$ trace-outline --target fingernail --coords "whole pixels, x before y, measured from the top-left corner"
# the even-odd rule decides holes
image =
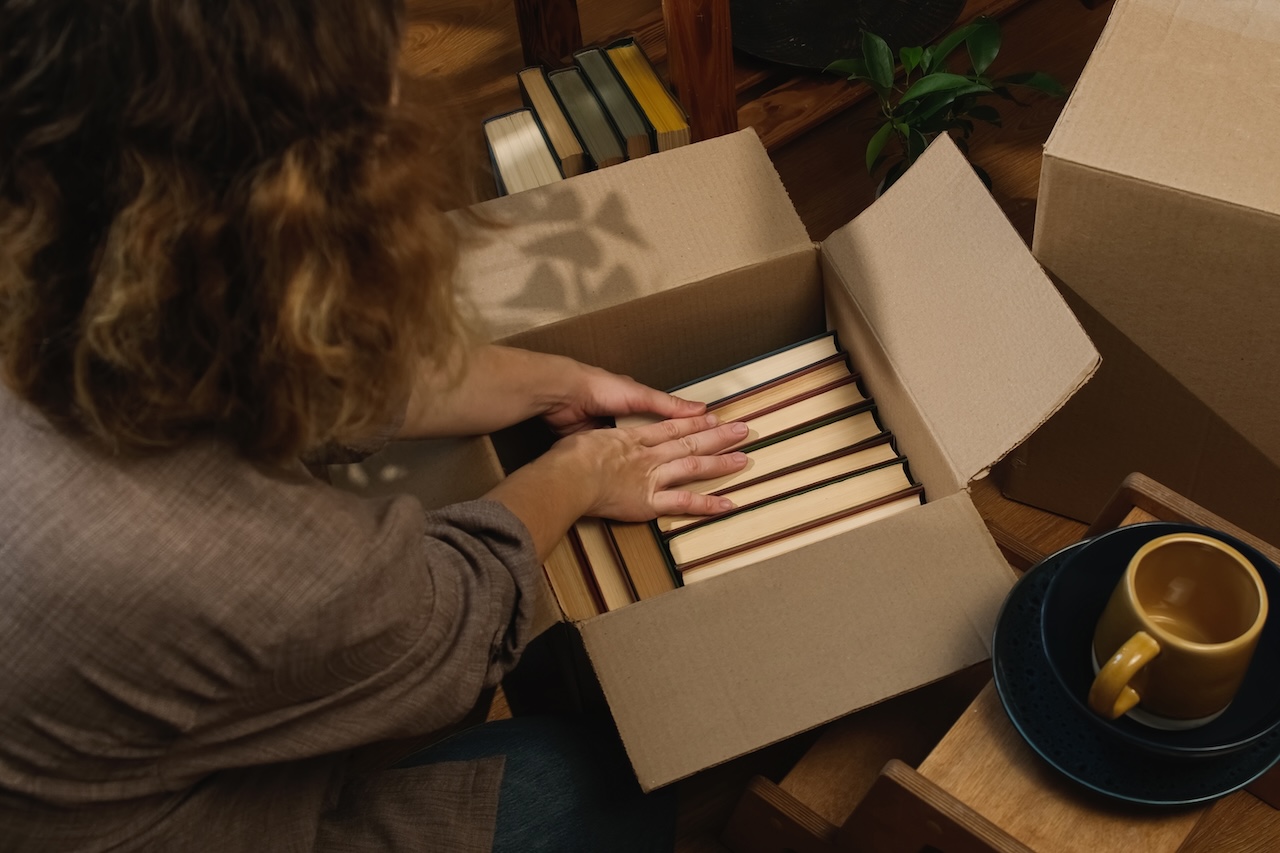
[[[706,417],[707,423],[711,426],[716,426],[719,422],[718,417],[714,414],[708,414],[704,417]]]
[[[730,500],[726,498],[719,498],[716,502],[716,512],[725,512],[730,511],[736,508],[736,505]]]
[[[747,460],[746,454],[742,452],[735,452],[728,454],[729,461],[734,464],[745,464]]]
[[[746,423],[738,422],[730,425],[730,430],[733,435],[739,436],[743,436],[747,435],[749,428]]]

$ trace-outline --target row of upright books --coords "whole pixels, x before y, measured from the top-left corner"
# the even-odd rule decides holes
[[[924,489],[913,478],[906,458],[900,454],[893,436],[881,423],[878,410],[832,331],[670,390],[683,397],[705,403],[723,422],[744,421],[750,429],[746,438],[732,449],[746,452],[749,462],[740,472],[688,485],[696,492],[727,496],[736,509],[717,516],[663,516],[650,523],[625,523],[581,518],[544,565],[549,583],[568,619],[579,621],[833,536],[924,503]],[[619,427],[640,425],[645,418],[619,418]]]
[[[534,65],[519,72],[517,79],[524,107],[484,120],[484,130],[499,194],[510,194],[690,143],[690,129],[687,115],[664,84],[638,43],[630,37],[602,47],[585,48],[574,53],[572,65],[556,70]]]

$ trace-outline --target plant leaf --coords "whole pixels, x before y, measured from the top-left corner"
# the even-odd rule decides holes
[[[904,47],[899,50],[899,55],[905,74],[909,75],[913,70],[921,65],[924,49],[920,47]]]
[[[906,115],[904,120],[913,125],[919,125],[950,105],[955,101],[955,92],[941,91],[924,97],[917,102],[915,108]]]
[[[922,50],[918,66],[921,70],[922,74],[929,72],[934,49],[932,46],[925,46]]]
[[[1030,88],[1058,97],[1066,96],[1066,90],[1049,74],[1042,72],[1028,72],[1008,76],[996,82],[1005,85],[1020,86]]]
[[[974,119],[983,121],[998,126],[1002,126],[1002,119],[999,112],[993,106],[987,105],[974,105],[968,110],[966,114]]]
[[[999,51],[1001,43],[1001,35],[999,25],[992,19],[984,17],[976,20],[973,25],[974,29],[966,40],[967,49],[975,75],[982,75],[994,60]]]
[[[928,146],[928,141],[922,133],[914,128],[912,128],[907,139],[907,159],[909,164],[915,162],[919,155],[923,153]]]
[[[871,138],[866,148],[866,165],[869,173],[874,171],[875,164],[894,129],[894,123],[890,121],[882,125]]]
[[[866,63],[860,58],[851,58],[833,61],[825,67],[824,71],[833,73],[837,73],[852,78],[868,78]]]
[[[917,99],[932,93],[947,90],[957,90],[974,85],[970,78],[963,75],[941,72],[926,75],[919,79],[906,90],[899,101],[905,102]]]
[[[892,51],[887,44],[884,39],[872,33],[864,31],[862,35],[862,47],[863,59],[866,63],[868,76],[877,84],[886,89],[893,85],[895,60]]]
[[[925,70],[928,75],[941,68],[948,56],[962,43],[968,38],[976,25],[969,24],[954,31],[946,36],[934,47],[930,56],[929,63]]]

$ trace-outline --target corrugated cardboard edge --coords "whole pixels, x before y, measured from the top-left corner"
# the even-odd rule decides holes
[[[967,495],[961,492],[833,539],[623,609],[579,627],[642,788],[650,790],[930,682],[986,659],[998,609],[1014,579]]]
[[[951,139],[940,136],[893,188],[854,221],[835,232],[822,246],[844,290],[865,315],[898,381],[926,417],[929,431],[944,452],[958,484],[984,477],[992,465],[1029,436],[1093,375],[1101,361],[1085,332]],[[954,328],[971,322],[986,324],[993,334],[966,336]],[[948,352],[933,351],[931,343],[959,338],[964,348]]]
[[[533,193],[522,193],[477,205],[476,212],[499,227],[475,226],[460,216],[456,221],[466,237],[457,276],[462,295],[490,325],[493,337],[505,338],[569,318],[623,304],[711,276],[811,248],[811,241],[776,171],[754,131],[746,130],[562,181]]]

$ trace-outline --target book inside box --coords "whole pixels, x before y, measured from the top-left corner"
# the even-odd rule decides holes
[[[728,497],[736,508],[715,516],[662,516],[649,523],[623,523],[594,518],[580,519],[544,565],[549,585],[570,621],[581,621],[863,526],[924,502],[924,489],[915,478],[835,332],[829,331],[670,389],[675,394],[704,403],[725,422],[742,421],[749,426],[748,436],[734,448],[748,455],[747,467],[733,474],[685,485],[689,490]],[[533,435],[497,443],[505,466],[538,451]],[[652,421],[647,416],[620,417],[618,427],[633,427]]]

